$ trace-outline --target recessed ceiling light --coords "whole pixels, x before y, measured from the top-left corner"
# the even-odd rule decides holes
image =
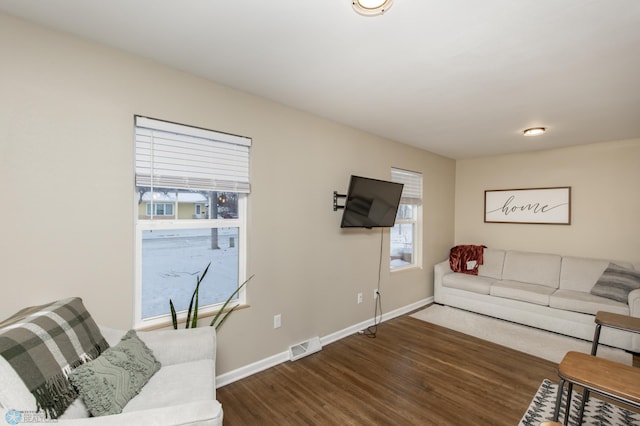
[[[524,130],[523,133],[525,136],[535,136],[540,135],[546,132],[546,128],[542,127],[537,127],[533,128],[529,128]]]
[[[382,14],[388,10],[393,4],[393,0],[352,0],[352,5],[355,11],[360,14],[366,16],[376,16]]]

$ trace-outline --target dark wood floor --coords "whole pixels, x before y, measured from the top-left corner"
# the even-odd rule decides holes
[[[287,362],[265,371],[218,389],[217,398],[223,404],[225,426],[246,425],[517,425],[543,378],[557,382],[557,364],[478,339],[404,315],[381,324],[376,338],[354,335],[324,347],[322,351],[294,362]]]

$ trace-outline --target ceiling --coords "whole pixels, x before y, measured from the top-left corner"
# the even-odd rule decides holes
[[[364,17],[354,13],[348,0],[45,0],[0,0],[0,11],[139,55],[211,80],[390,139],[416,146],[450,158],[460,159],[640,137],[640,0],[399,0],[381,17]],[[521,130],[535,125],[549,128],[546,134],[536,137],[522,137]]]

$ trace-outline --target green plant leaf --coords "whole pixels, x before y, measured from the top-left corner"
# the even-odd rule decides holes
[[[185,323],[185,328],[196,328],[197,326],[199,305],[199,288],[207,273],[211,265],[211,261],[204,270],[201,276],[197,276],[197,282],[187,310],[187,315]],[[232,312],[240,306],[235,304],[229,311],[224,312],[230,302],[253,277],[252,275],[235,290],[226,300],[219,311],[216,314],[210,324],[210,326],[214,326],[217,331],[227,319]],[[172,319],[172,322],[174,329],[178,329],[177,315],[172,301],[170,298],[170,307]]]
[[[178,328],[177,317],[176,311],[171,299],[170,300],[170,306],[171,316],[172,320],[173,328],[176,329]]]
[[[199,288],[200,284],[206,275],[211,264],[211,262],[209,262],[202,275],[203,276],[197,276],[197,283],[191,298],[188,308],[187,313],[187,317],[185,323],[185,328],[189,328],[193,323],[197,324],[191,327],[193,328],[197,325],[198,299]],[[192,320],[192,311],[194,319],[196,321]],[[195,301],[195,306],[193,305]]]
[[[192,320],[191,324],[191,328],[196,328],[197,326],[198,313],[199,297],[199,288],[200,282],[197,283],[195,294],[195,302]],[[187,323],[187,327],[188,329],[188,325]]]
[[[186,320],[185,323],[185,328],[189,328],[191,318],[191,314],[196,293],[197,293],[198,289],[197,285],[192,294],[190,302],[188,307]]]
[[[230,302],[236,294],[238,294],[241,289],[255,276],[253,274],[233,292],[227,299],[218,312],[214,317],[209,326],[214,326],[217,330],[220,326],[222,322],[218,325],[216,325],[216,322],[220,317],[226,307]],[[232,310],[233,311],[236,307],[235,307],[224,316],[224,320]]]
[[[237,308],[239,307],[239,305],[235,305],[227,312],[215,326],[216,331],[219,329],[226,320],[229,315]]]
[[[197,283],[196,288],[194,292],[195,298],[195,304],[193,310],[193,316],[191,322],[191,328],[196,328],[197,326],[198,315],[199,299],[199,289],[200,285],[204,279],[211,265],[211,262],[209,262],[202,275],[197,277]],[[189,328],[189,320],[187,319],[186,327]],[[192,298],[193,300],[193,295]]]

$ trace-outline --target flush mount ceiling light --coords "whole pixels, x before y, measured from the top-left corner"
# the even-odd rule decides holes
[[[524,130],[523,133],[525,136],[534,136],[541,135],[546,132],[546,128],[542,127],[537,127],[533,128],[529,128]]]
[[[352,0],[352,5],[354,10],[358,13],[365,16],[375,16],[380,15],[387,11],[393,4],[393,0]]]

